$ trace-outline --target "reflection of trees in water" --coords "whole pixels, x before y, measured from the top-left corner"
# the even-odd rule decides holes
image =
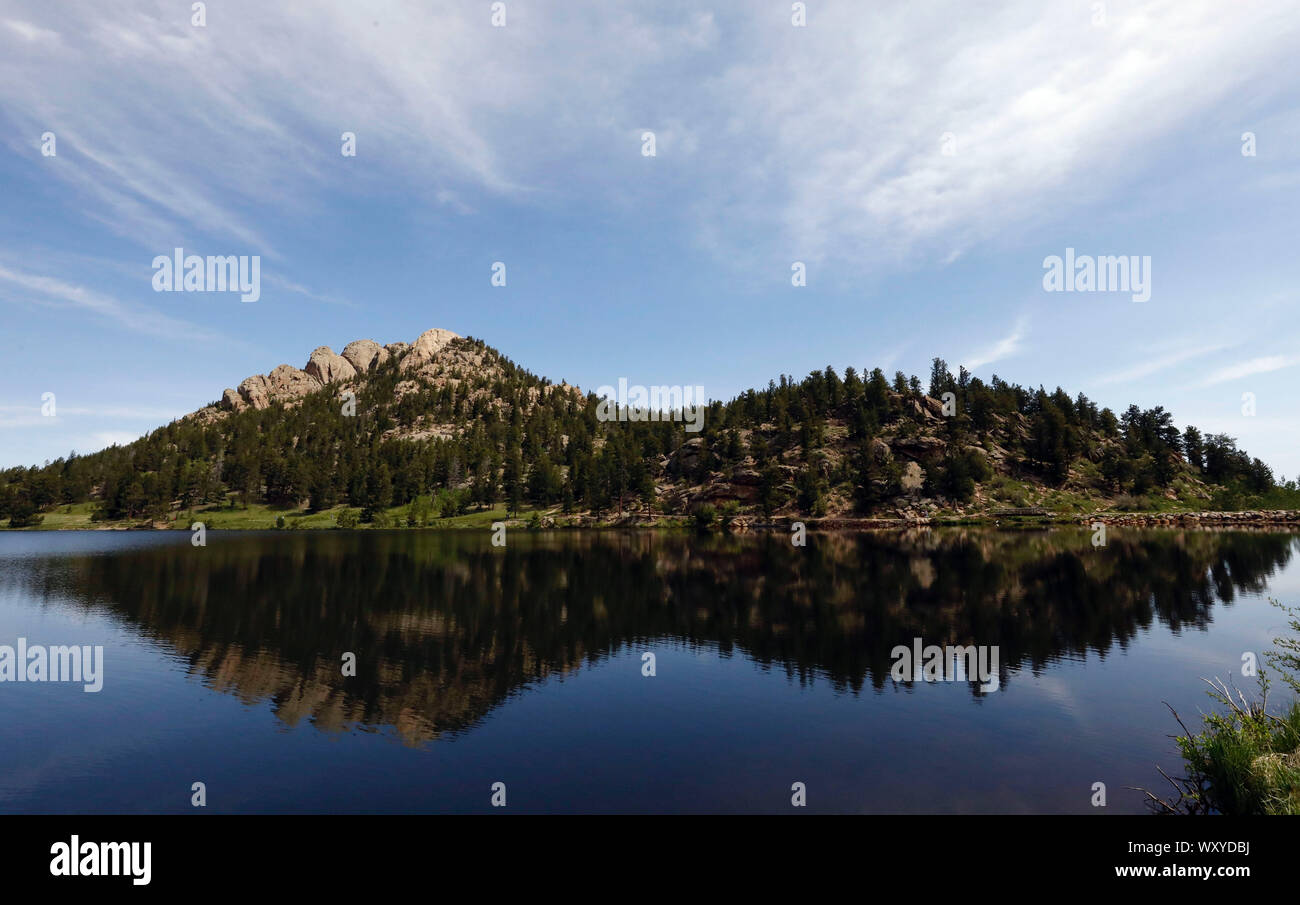
[[[907,533],[812,535],[806,548],[795,548],[782,535],[700,539],[652,533],[513,534],[506,550],[491,548],[486,535],[431,533],[298,534],[220,537],[204,548],[160,547],[32,562],[19,579],[37,593],[70,595],[106,606],[181,653],[206,683],[249,700],[271,700],[279,717],[293,724],[307,718],[320,727],[391,726],[409,741],[467,729],[498,703],[528,684],[619,652],[665,640],[737,651],[802,681],[825,675],[839,688],[881,687],[889,678],[891,648],[920,636],[927,644],[999,645],[1002,668],[1042,665],[1059,658],[1109,652],[1158,620],[1175,631],[1208,625],[1214,601],[1231,602],[1237,592],[1257,593],[1293,553],[1294,535],[1266,533],[1113,532],[1106,548],[1092,548],[1088,532],[1060,531],[1025,534],[972,530]],[[358,676],[344,679],[338,666],[344,650],[357,653]]]

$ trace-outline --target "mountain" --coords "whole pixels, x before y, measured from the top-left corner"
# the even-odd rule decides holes
[[[434,328],[408,344],[356,340],[337,354],[328,346],[315,348],[302,370],[286,364],[225,390],[219,400],[126,446],[0,473],[0,516],[14,526],[73,527],[86,524],[188,526],[190,518],[221,527],[465,524],[533,511],[538,521],[757,520],[785,517],[827,519],[829,525],[865,518],[972,518],[1026,508],[1070,516],[1102,510],[1171,511],[1298,505],[1295,481],[1279,487],[1267,465],[1238,449],[1233,438],[1175,427],[1169,411],[1129,406],[1120,416],[1083,396],[1012,385],[994,376],[988,384],[935,358],[927,390],[916,376],[824,368],[798,381],[786,375],[724,402],[639,414],[572,386],[536,376],[477,339]]]

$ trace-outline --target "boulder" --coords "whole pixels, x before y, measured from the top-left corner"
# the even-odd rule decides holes
[[[351,342],[343,350],[342,357],[350,363],[357,374],[364,374],[378,367],[388,360],[390,356],[389,351],[372,340],[364,339]]]
[[[698,465],[701,454],[703,442],[702,438],[695,437],[688,440],[678,449],[676,455],[678,462],[683,468],[692,469]]]
[[[225,411],[240,412],[247,408],[248,404],[235,389],[228,388],[224,390],[220,405]]]
[[[286,401],[300,398],[320,389],[322,385],[319,380],[306,372],[287,364],[280,364],[266,378],[271,401]]]
[[[905,492],[913,494],[918,493],[924,485],[925,477],[925,470],[916,461],[910,461],[905,464],[900,480],[900,485]]]
[[[238,394],[248,406],[260,410],[267,408],[270,404],[270,388],[266,377],[259,375],[252,375],[240,383],[238,389]]]
[[[895,437],[889,442],[893,449],[911,458],[923,461],[932,461],[942,458],[947,446],[946,442],[940,438],[928,436],[918,436],[914,437]]]
[[[357,375],[357,371],[349,361],[336,353],[328,346],[320,346],[313,351],[304,371],[315,378],[322,385],[353,380]]]

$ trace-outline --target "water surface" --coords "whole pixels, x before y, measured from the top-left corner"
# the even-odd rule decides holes
[[[1243,651],[1263,652],[1286,623],[1267,597],[1297,603],[1299,538],[1292,533],[1113,530],[1103,549],[1076,530],[1025,533],[954,529],[898,534],[811,535],[803,549],[781,536],[695,537],[647,532],[511,533],[506,549],[492,547],[489,534],[438,532],[209,533],[206,548],[177,533],[0,532],[0,643],[103,645],[106,677],[97,695],[70,684],[0,683],[0,812],[191,812],[191,783],[206,783],[209,812],[491,812],[492,783],[505,782],[510,812],[791,812],[791,783],[806,784],[808,812],[1091,812],[1092,783],[1107,783],[1109,813],[1142,811],[1142,797],[1124,786],[1160,787],[1156,764],[1173,773],[1179,766],[1167,700],[1189,721],[1210,704],[1199,677],[1239,675]],[[891,650],[918,637],[928,643],[998,645],[1000,668],[997,690],[983,693],[976,682],[894,682]],[[341,674],[344,654],[356,654],[356,676]],[[645,652],[655,654],[655,676],[642,675]]]

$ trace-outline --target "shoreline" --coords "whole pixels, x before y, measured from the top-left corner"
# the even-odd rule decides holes
[[[1227,528],[1289,527],[1300,530],[1300,510],[1241,510],[1237,511],[1131,512],[1101,512],[1083,515],[1045,512],[1003,514],[981,513],[960,516],[876,517],[813,517],[781,516],[760,519],[737,515],[728,527],[712,526],[713,531],[728,533],[767,531],[788,532],[794,524],[802,522],[809,531],[823,532],[958,527],[997,528],[1007,530],[1064,527],[1092,528],[1099,524],[1111,527],[1218,529]],[[690,517],[679,516],[600,519],[590,516],[543,516],[539,528],[546,530],[592,530],[629,529],[683,531],[694,530]],[[490,523],[362,526],[343,528],[330,524],[301,524],[205,525],[208,531],[307,531],[390,530],[452,531],[489,530]],[[3,532],[116,531],[192,531],[190,526],[176,522],[122,523],[29,526],[21,528],[0,527]],[[499,517],[509,528],[530,528],[530,516]],[[192,521],[204,521],[196,513]]]

